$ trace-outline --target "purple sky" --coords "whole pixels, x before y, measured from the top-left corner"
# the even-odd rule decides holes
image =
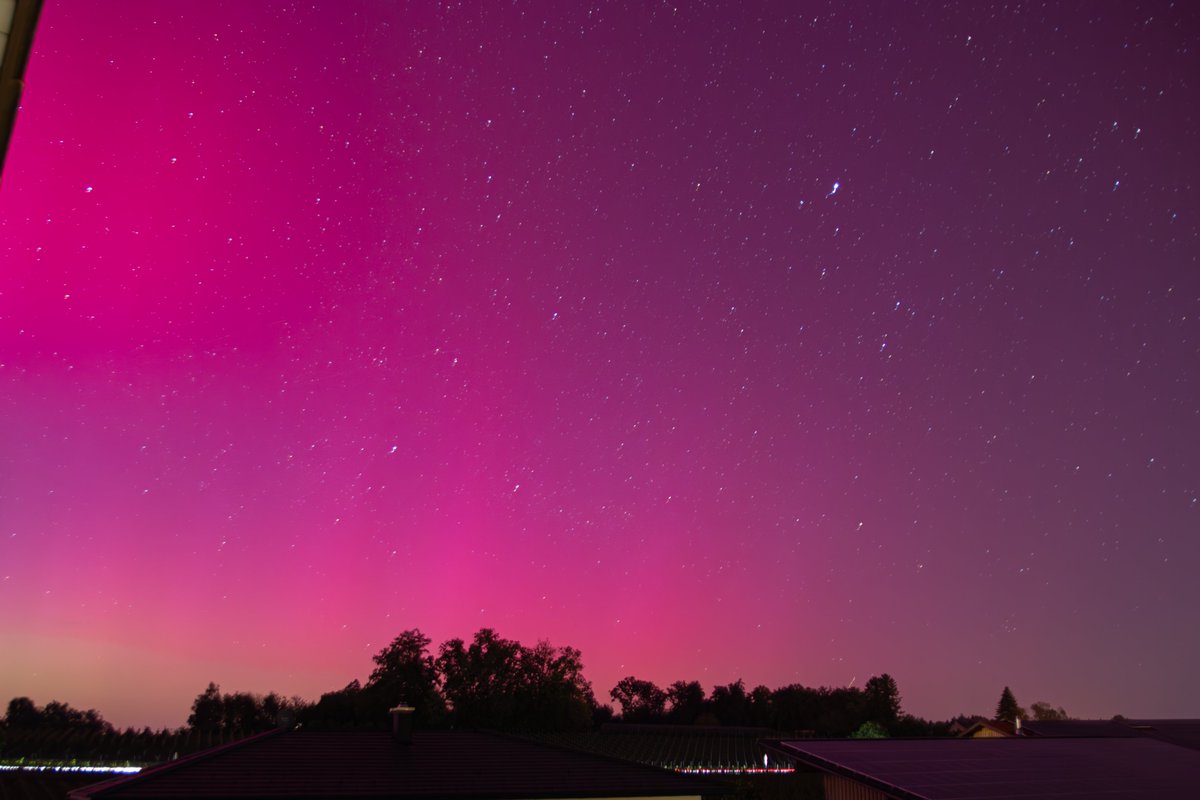
[[[369,672],[370,656],[401,630],[419,626],[437,642],[491,625],[506,637],[578,646],[600,698],[625,674],[666,682],[842,685],[890,671],[913,714],[989,713],[1006,683],[1024,705],[1044,699],[1078,716],[1199,716],[1200,532],[1200,9],[1192,3],[845,3],[413,4],[378,2],[160,4],[47,0],[0,194],[0,693],[95,707],[117,724],[180,725],[203,686],[314,697]]]

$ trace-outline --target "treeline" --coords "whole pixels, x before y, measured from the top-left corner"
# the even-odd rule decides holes
[[[886,673],[872,678],[861,688],[808,687],[796,684],[774,689],[759,685],[748,691],[742,680],[716,686],[707,694],[699,681],[676,681],[665,688],[629,675],[608,693],[616,707],[598,702],[584,674],[580,651],[542,641],[530,647],[483,627],[468,641],[454,637],[432,650],[432,640],[417,629],[404,631],[373,657],[374,667],[365,683],[354,680],[344,688],[323,694],[316,703],[272,694],[225,693],[213,682],[194,699],[186,727],[176,731],[116,731],[94,710],[78,711],[55,701],[40,709],[28,698],[13,698],[0,725],[0,753],[13,754],[13,742],[58,742],[56,757],[68,751],[96,750],[105,740],[130,759],[153,760],[167,746],[184,752],[294,722],[310,728],[385,728],[389,723],[389,709],[401,703],[413,707],[415,725],[425,728],[457,727],[526,732],[587,731],[609,722],[760,727],[818,737],[944,735],[949,728],[903,713],[897,682]]]
[[[0,719],[0,759],[11,762],[34,760],[58,763],[93,762],[148,764],[160,762],[240,738],[246,732],[238,731],[219,732],[194,730],[189,728],[152,730],[148,727],[117,729],[93,709],[82,711],[56,700],[41,708],[27,697],[17,697],[9,701],[5,716]]]
[[[698,681],[675,681],[664,690],[652,682],[630,676],[620,681],[610,694],[619,707],[621,720],[629,722],[737,726],[751,726],[818,736],[914,736],[945,735],[948,725],[934,723],[903,713],[898,685],[891,676],[886,673],[868,680],[863,688],[808,687],[794,684],[772,690],[762,684],[748,691],[742,681],[715,686],[707,696]]]
[[[94,709],[83,711],[73,708],[68,704],[53,700],[44,707],[39,707],[28,697],[18,697],[9,701],[3,723],[3,730],[13,732],[39,730],[52,733],[72,731],[82,733],[106,734],[114,731],[113,726],[109,723]]]
[[[421,727],[464,727],[514,731],[558,731],[591,729],[599,708],[589,682],[584,678],[580,651],[570,647],[555,647],[544,641],[532,647],[499,636],[494,630],[486,628],[479,630],[470,642],[455,638],[441,644],[435,657],[430,651],[431,640],[417,629],[404,632],[373,657],[375,667],[365,685],[356,680],[340,690],[324,694],[315,705],[300,712],[300,722],[310,727],[383,727],[389,724],[389,709],[403,702],[414,709],[414,725]]]
[[[557,648],[544,641],[530,648],[484,627],[468,642],[454,638],[440,645],[435,654],[430,651],[431,640],[417,629],[404,632],[374,657],[375,667],[365,685],[355,681],[339,691],[327,693],[314,705],[299,711],[299,721],[311,727],[386,727],[390,708],[402,702],[414,708],[414,723],[422,727],[468,727],[512,731],[584,731],[612,721],[696,725],[751,726],[823,736],[916,736],[945,734],[949,728],[903,713],[896,680],[886,674],[870,679],[863,688],[813,688],[795,684],[773,690],[761,685],[748,692],[742,680],[714,687],[709,695],[698,681],[677,681],[665,689],[630,675],[609,692],[618,709],[599,703],[584,675],[580,651],[569,647]]]
[[[256,733],[276,727],[285,719],[295,720],[300,712],[311,705],[299,697],[284,698],[273,692],[266,695],[243,692],[221,694],[218,684],[212,683],[194,700],[187,724],[189,729],[210,732],[231,732]]]
[[[1065,709],[1060,706],[1056,707],[1045,701],[1039,701],[1032,704],[1028,710],[1019,705],[1011,689],[1006,685],[1001,694],[993,719],[1011,723],[1018,719],[1032,719],[1040,721],[1061,720],[1071,719]]]

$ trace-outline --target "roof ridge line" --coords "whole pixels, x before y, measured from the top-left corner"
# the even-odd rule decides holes
[[[231,749],[286,732],[282,727],[267,731],[215,746],[184,757],[170,760],[140,771],[133,775],[127,775],[78,788],[68,794],[68,800],[89,800],[103,796],[118,785],[125,786],[158,776],[170,771],[218,756]]]

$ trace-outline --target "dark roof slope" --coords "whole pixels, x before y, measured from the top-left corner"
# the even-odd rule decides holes
[[[1116,720],[1065,720],[1043,721],[1031,720],[1022,724],[1026,735],[1046,737],[1129,737],[1142,736],[1200,751],[1200,720],[1178,719],[1120,719]]]
[[[1065,800],[1072,798],[1105,798],[1111,800],[1137,800],[1168,797],[1194,797],[1200,795],[1200,753],[1146,738],[1020,738],[980,739],[852,740],[816,740],[777,742],[772,745],[801,764],[850,779],[904,800],[966,800],[970,798],[1018,798],[1022,800]]]
[[[274,797],[515,798],[713,795],[724,793],[720,785],[703,779],[500,736],[460,731],[417,732],[411,744],[397,743],[389,733],[354,731],[334,732],[296,731],[269,733],[141,773],[130,778],[92,786],[74,793],[72,798],[263,798]]]
[[[1124,724],[1130,726],[1140,735],[1188,748],[1195,750],[1200,750],[1200,720],[1192,719],[1125,719]]]
[[[701,727],[639,725],[625,730],[603,729],[599,732],[544,734],[530,736],[532,740],[673,770],[685,771],[730,773],[758,771],[765,767],[764,757],[766,753],[760,744],[761,739],[777,739],[790,735],[782,732],[747,728],[730,729]]]
[[[1125,738],[1137,736],[1137,732],[1127,726],[1113,720],[1028,720],[1022,722],[1023,733],[1028,736],[1049,737]]]

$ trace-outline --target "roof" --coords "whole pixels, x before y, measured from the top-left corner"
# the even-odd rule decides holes
[[[723,794],[723,787],[705,779],[497,735],[458,731],[414,732],[412,744],[399,743],[389,733],[369,731],[273,731],[127,777],[87,787],[71,794],[71,798],[265,798],[269,797],[378,798],[550,798],[685,796]]]
[[[959,736],[966,738],[975,737],[978,732],[986,730],[992,731],[1001,736],[1016,736],[1016,729],[1014,723],[1001,720],[979,720],[965,729]]]
[[[782,770],[779,764],[770,760],[760,743],[761,739],[799,738],[798,734],[759,728],[727,728],[702,726],[648,725],[605,726],[598,732],[584,732],[531,735],[532,740],[683,772],[708,773],[750,773]]]
[[[1110,720],[1023,720],[1022,729],[1025,735],[1041,737],[1080,737],[1125,738],[1137,736],[1137,732],[1131,728],[1118,722]]]
[[[1133,737],[1142,736],[1200,751],[1200,720],[1178,719],[1122,719],[1109,720],[1061,720],[1043,721],[1031,720],[1021,723],[1025,735],[1043,737]]]
[[[814,740],[774,742],[771,746],[805,766],[850,779],[902,800],[961,800],[989,797],[1018,798],[1022,800],[1069,800],[1073,798],[1107,798],[1111,800],[1195,796],[1200,788],[1200,752],[1145,738],[1021,738],[979,739],[847,740]]]
[[[1188,748],[1195,750],[1200,750],[1200,720],[1194,719],[1126,719],[1122,723],[1131,727],[1140,735]]]

